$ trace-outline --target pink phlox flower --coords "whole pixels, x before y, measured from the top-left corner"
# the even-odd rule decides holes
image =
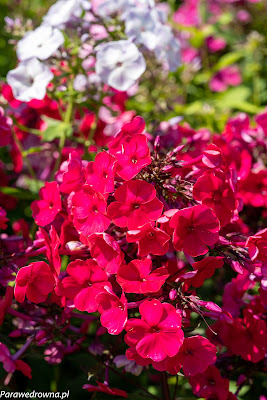
[[[2,107],[0,107],[0,147],[3,147],[9,144],[11,140],[12,135],[11,134],[11,127],[13,123],[11,118],[5,115],[4,111]]]
[[[90,252],[92,257],[97,261],[98,265],[105,269],[106,272],[110,274],[116,274],[120,265],[121,265],[124,259],[124,253],[122,252],[118,243],[113,237],[105,233],[100,233],[96,234],[92,234],[88,237],[81,236],[81,242],[89,246]]]
[[[48,294],[52,292],[55,284],[55,279],[49,265],[42,261],[38,262],[34,262],[20,269],[16,277],[15,292],[14,292],[16,300],[21,303],[25,300],[25,296],[32,302],[37,304],[43,302],[47,299]]]
[[[57,215],[61,210],[61,200],[60,196],[59,187],[56,182],[45,182],[45,186],[39,190],[39,194],[40,200],[36,200],[32,202],[31,206],[33,218],[34,218],[37,225],[41,226],[45,226],[53,222]]]
[[[205,205],[214,210],[216,215],[219,220],[222,227],[229,223],[233,216],[234,211],[238,208],[238,202],[235,194],[230,185],[227,181],[225,174],[221,171],[217,171],[216,173],[208,171],[198,179],[193,188],[193,195],[196,200],[201,201]]]
[[[121,141],[120,146],[120,150],[115,153],[114,154],[118,162],[117,173],[121,178],[125,180],[129,180],[136,176],[143,168],[147,166],[151,163],[150,150],[147,143],[147,139],[144,135],[138,134],[132,137],[128,136]]]
[[[147,223],[139,229],[137,230],[128,231],[126,239],[128,243],[133,243],[138,242],[138,256],[143,257],[149,255],[150,253],[154,255],[162,255],[166,254],[169,248],[169,244],[170,236],[163,230],[153,226],[151,223]]]
[[[82,187],[85,182],[85,171],[80,155],[76,152],[74,151],[69,154],[69,159],[68,159],[65,171],[63,174],[62,178],[62,182],[60,186],[60,191],[64,193],[70,193],[73,191],[79,191]]]
[[[141,319],[132,318],[128,320],[125,328],[127,332],[124,339],[129,346],[135,346],[137,353],[144,358],[149,358],[155,361],[163,361],[167,356],[172,357],[177,354],[182,344],[184,336],[181,327],[181,317],[178,311],[171,305],[167,303],[162,303],[158,300],[154,299],[155,300],[147,300],[142,303],[139,308]]]
[[[128,265],[121,265],[118,270],[116,278],[118,282],[126,293],[153,293],[159,291],[162,286],[165,282],[169,275],[167,269],[164,267],[160,267],[152,271],[152,262],[149,258],[145,258],[141,260],[135,260],[131,261]]]
[[[113,192],[114,188],[114,178],[116,170],[116,163],[117,165],[116,159],[111,155],[104,151],[96,155],[95,162],[89,162],[86,167],[85,176],[87,183],[94,188],[94,190],[103,194],[109,193]]]
[[[82,190],[74,194],[71,201],[72,205],[72,210],[74,218],[73,221],[74,225],[78,232],[84,235],[84,236],[88,236],[93,233],[101,233],[105,231],[108,227],[110,223],[110,218],[107,216],[106,211],[107,204],[104,196],[100,193],[95,191],[88,185],[84,185]]]
[[[102,325],[107,329],[109,334],[114,335],[120,334],[123,330],[126,324],[128,316],[127,309],[127,300],[123,292],[119,299],[116,295],[107,285],[104,291],[100,293],[96,296],[96,301],[98,305],[98,310],[101,315],[100,321]]]
[[[156,191],[153,185],[141,180],[132,180],[122,184],[115,192],[114,196],[116,201],[110,204],[108,208],[108,215],[117,226],[122,227],[128,226],[128,229],[133,230],[142,226],[149,222],[157,220],[160,216],[162,212],[163,206],[162,202],[156,197]]]
[[[208,246],[212,246],[219,240],[219,230],[220,228],[219,221],[215,215],[214,211],[203,205],[199,205],[188,208],[185,208],[176,212],[170,222],[170,227],[174,228],[173,239],[173,244],[176,250],[185,252],[193,257],[206,254],[208,251]]]
[[[109,150],[111,154],[115,154],[116,152],[120,150],[121,142],[123,138],[128,137],[132,137],[137,134],[142,134],[145,128],[145,122],[143,118],[139,116],[136,116],[133,120],[129,122],[122,126],[121,130],[119,131],[109,144]]]
[[[4,229],[3,230],[7,228],[6,222],[10,221],[9,220],[6,216],[7,214],[5,210],[0,206],[0,229]]]
[[[229,392],[229,380],[222,378],[219,370],[215,366],[211,365],[202,373],[196,375],[189,378],[189,383],[191,384],[192,388],[194,394],[199,397],[203,397],[207,399],[215,398],[219,400],[226,400],[228,396]]]
[[[74,304],[77,309],[81,311],[93,312],[97,311],[97,306],[96,297],[98,293],[105,291],[104,286],[110,286],[106,272],[99,266],[96,261],[89,259],[85,261],[79,259],[70,263],[67,268],[67,272],[69,276],[65,277],[62,282],[63,286],[63,290],[66,297],[74,300]]]

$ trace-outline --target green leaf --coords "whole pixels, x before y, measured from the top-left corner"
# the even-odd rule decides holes
[[[39,197],[35,194],[30,192],[23,189],[8,187],[0,187],[0,192],[7,195],[13,196],[19,199],[24,200],[33,200]]]
[[[250,94],[250,89],[244,86],[238,86],[240,87],[231,88],[226,91],[227,92],[221,93],[216,96],[214,101],[217,107],[222,109],[229,108],[235,108],[237,103],[241,103],[247,100]]]
[[[60,138],[64,135],[68,137],[70,137],[72,133],[72,129],[71,124],[61,121],[47,117],[43,117],[44,121],[46,122],[48,126],[46,130],[42,133],[42,141],[51,141]]]
[[[237,51],[235,52],[230,52],[226,54],[223,55],[215,65],[214,68],[215,71],[217,71],[228,66],[233,64],[240,60],[244,55],[242,52]]]
[[[216,107],[221,110],[230,109],[236,109],[245,112],[249,113],[254,114],[261,112],[263,108],[250,103],[248,99],[251,94],[250,88],[243,86],[238,86],[240,87],[232,88],[228,89],[225,93],[217,95],[214,101]]]
[[[44,186],[44,182],[41,180],[33,179],[29,177],[25,176],[24,179],[26,187],[34,194],[38,194],[40,189]]]

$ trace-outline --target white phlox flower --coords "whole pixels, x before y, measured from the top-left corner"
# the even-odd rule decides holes
[[[170,71],[176,71],[181,64],[180,49],[180,45],[179,41],[175,37],[170,27],[166,25],[158,26],[156,34],[157,36],[157,43],[155,47],[155,54],[158,60],[167,63]]]
[[[128,90],[138,79],[142,75],[146,68],[146,65],[144,57],[135,44],[127,40],[121,40],[119,41],[109,42],[99,46],[96,56],[96,62],[95,69],[97,74],[103,82],[116,89],[122,91]]]
[[[100,3],[97,7],[96,14],[100,16],[101,18],[106,19],[110,19],[110,16],[117,14],[122,13],[126,11],[131,7],[135,5],[134,0],[104,0],[104,1]]]
[[[138,43],[143,44],[147,49],[152,50],[154,49],[157,43],[157,38],[156,34],[157,32],[157,28],[160,22],[159,21],[158,15],[155,9],[150,10],[145,8],[133,8],[126,14],[125,19],[125,34],[130,38],[134,39]]]
[[[91,6],[90,2],[86,0],[57,0],[49,9],[47,13],[43,19],[44,23],[51,26],[60,26],[64,24],[70,20],[73,16],[77,17],[81,16],[83,10],[89,10]]]
[[[18,59],[22,61],[32,57],[36,57],[41,60],[45,60],[49,58],[64,42],[64,37],[62,33],[58,28],[54,28],[48,25],[42,25],[33,31],[29,32],[18,42],[17,49],[17,55]]]
[[[11,87],[15,98],[21,101],[28,102],[33,99],[41,100],[45,97],[46,93],[46,88],[48,84],[53,78],[53,74],[48,66],[42,63],[35,57],[19,62],[18,67],[14,69],[9,71],[7,75],[7,82]]]

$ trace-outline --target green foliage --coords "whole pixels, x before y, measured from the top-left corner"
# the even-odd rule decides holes
[[[47,142],[53,141],[55,139],[59,139],[63,136],[70,137],[72,134],[72,125],[69,123],[60,121],[47,117],[43,117],[43,118],[47,125],[47,129],[41,133],[42,139],[42,141]]]

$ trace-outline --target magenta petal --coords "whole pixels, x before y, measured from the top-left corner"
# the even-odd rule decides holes
[[[159,322],[161,319],[163,312],[163,307],[160,301],[156,300],[146,301],[145,301],[140,305],[139,309],[140,313],[147,323],[151,326],[157,326]]]
[[[141,339],[138,343],[136,347],[137,353],[144,358],[150,358],[154,361],[161,361],[167,357],[167,355],[164,347],[164,343],[160,340],[159,333],[150,333],[152,334],[148,334]]]
[[[180,330],[176,332],[159,332],[159,336],[158,340],[160,340],[162,348],[163,348],[166,354],[170,357],[171,357],[175,356],[178,352],[183,343],[184,335],[182,330]]]
[[[117,335],[121,333],[127,321],[127,311],[117,308],[114,307],[109,310],[104,312],[101,316],[101,324],[108,329],[108,333],[112,335]]]
[[[97,311],[96,295],[98,291],[91,287],[89,287],[80,291],[76,296],[74,300],[75,307],[79,310],[82,311],[93,312]]]

